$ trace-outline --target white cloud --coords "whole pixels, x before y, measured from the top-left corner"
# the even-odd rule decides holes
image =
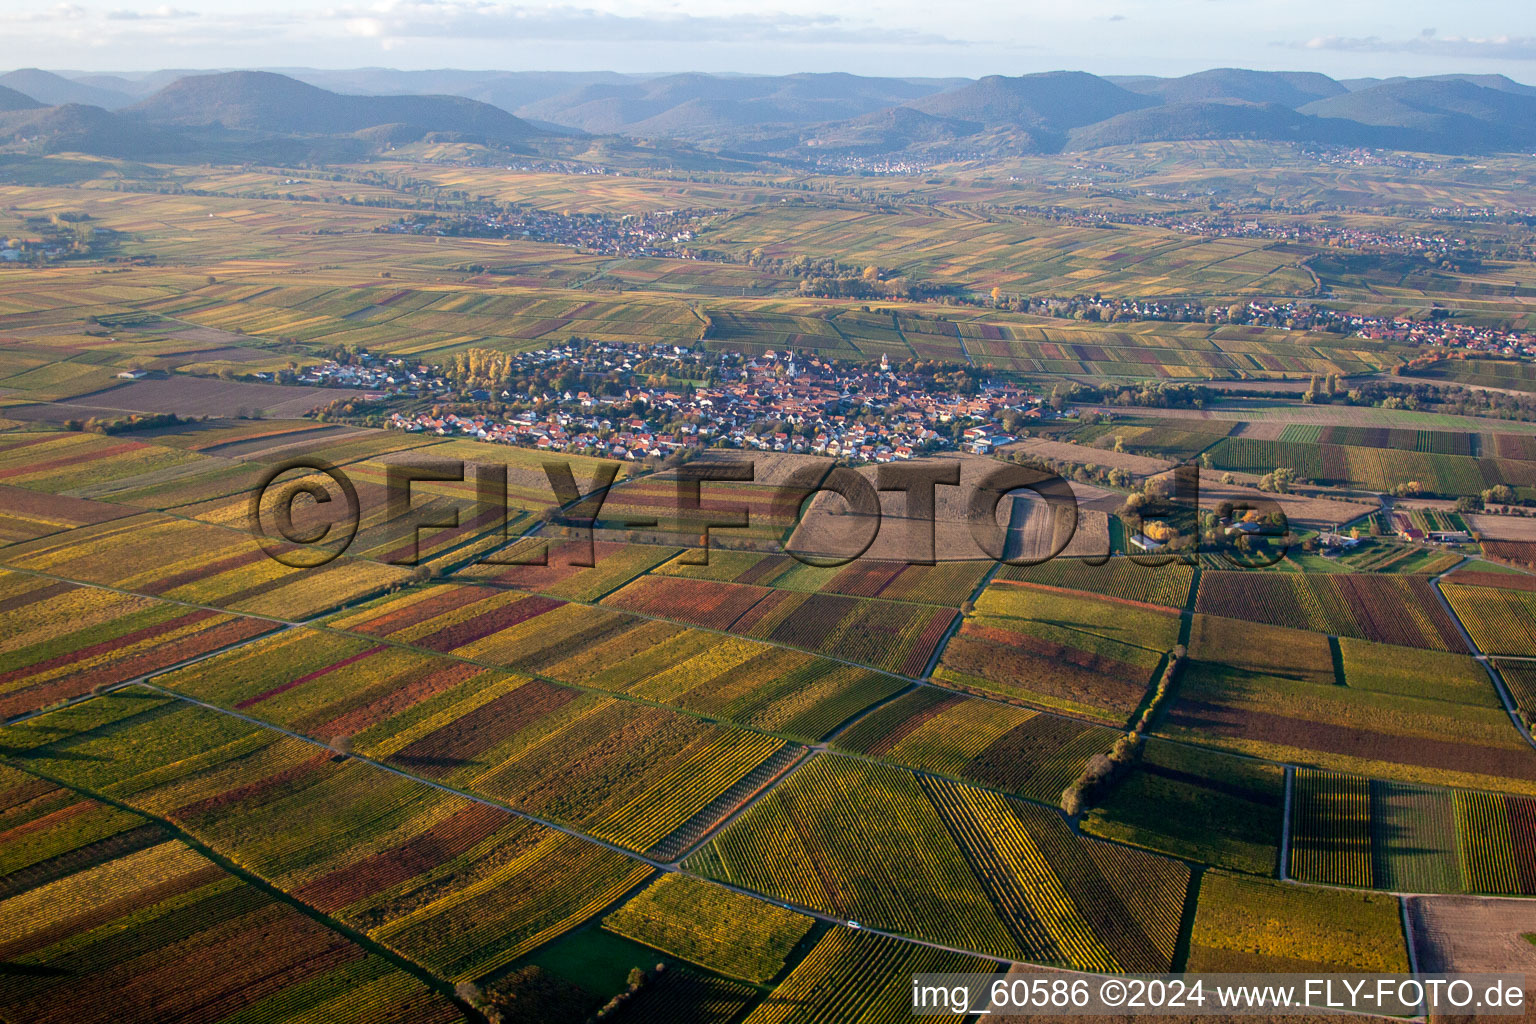
[[[344,22],[345,28],[350,34],[365,38],[379,38],[387,35],[383,22],[376,18],[352,18]]]
[[[93,8],[71,3],[24,11],[0,11],[0,67],[7,41],[18,55],[88,40],[92,48],[142,51],[147,47],[192,50],[240,51],[261,40],[291,50],[365,45],[393,52],[423,44],[433,48],[511,44],[615,45],[708,44],[803,48],[822,47],[955,47],[961,42],[936,33],[830,14],[756,10],[733,13],[715,1],[700,14],[681,9],[677,0],[591,0],[587,3],[622,5],[613,11],[564,3],[527,4],[501,0],[381,0],[320,9],[284,6],[236,9],[200,5],[196,11],[173,6]],[[166,55],[165,62],[174,65],[178,58]]]
[[[1303,49],[1360,53],[1402,53],[1468,59],[1520,61],[1536,61],[1536,36],[1521,36],[1503,35],[1486,37],[1438,35],[1434,29],[1426,29],[1415,37],[1396,40],[1384,39],[1379,36],[1326,36],[1316,37],[1300,45]]]
[[[536,6],[490,0],[391,0],[373,5],[331,8],[317,16],[341,24],[350,35],[383,40],[438,39],[489,40],[627,41],[790,42],[798,44],[853,44],[954,45],[957,41],[932,33],[862,24],[832,14],[796,14],[780,12],[729,14],[693,14],[670,10],[638,10],[633,13],[620,13],[567,5]]]
[[[88,17],[90,13],[86,8],[77,4],[59,3],[51,7],[33,10],[0,13],[0,24],[31,24],[77,21]]]
[[[122,71],[174,67],[344,67],[386,62],[404,68],[486,67],[647,72],[688,69],[743,72],[852,71],[860,74],[958,76],[1079,68],[1103,74],[1181,74],[1219,65],[1315,70],[1340,76],[1420,74],[1433,57],[1448,71],[1459,62],[1523,79],[1536,56],[1536,9],[1502,0],[1467,0],[1450,13],[1441,0],[1372,0],[1355,6],[1328,0],[1024,0],[1005,5],[997,0],[869,0],[868,4],[828,5],[822,0],[318,0],[0,0],[0,67],[33,66]],[[1416,36],[1422,26],[1438,24],[1442,32]]]
[[[150,21],[194,18],[198,16],[196,12],[174,8],[167,5],[148,10],[118,9],[108,11],[105,16],[108,20],[123,21]]]

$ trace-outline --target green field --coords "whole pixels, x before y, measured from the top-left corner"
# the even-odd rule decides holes
[[[1396,899],[1384,896],[1309,889],[1219,872],[1209,872],[1202,878],[1199,904],[1191,940],[1189,970],[1200,972],[1235,972],[1336,971],[1344,968],[1394,973],[1407,970],[1407,953]]]
[[[1138,766],[1102,806],[1094,808],[1082,825],[1088,833],[1177,857],[1251,874],[1270,875],[1277,869],[1284,802],[1283,771],[1277,766],[1155,740],[1149,743]]]

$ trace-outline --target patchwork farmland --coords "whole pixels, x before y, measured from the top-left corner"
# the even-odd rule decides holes
[[[410,123],[348,136],[294,164],[281,144],[236,162],[86,155],[0,139],[0,280],[0,991],[0,1020],[887,1024],[908,1019],[914,973],[1380,972],[1523,965],[1519,914],[1536,895],[1536,409],[1532,405],[1528,157],[1488,152],[1469,162],[1248,139],[1150,143],[958,160],[937,141],[891,165],[817,144],[818,163],[672,142],[544,133],[541,114],[523,152],[456,130],[409,141]],[[0,133],[45,116],[26,106],[0,116]],[[918,114],[942,134],[964,119]],[[837,131],[879,128],[865,110]]]

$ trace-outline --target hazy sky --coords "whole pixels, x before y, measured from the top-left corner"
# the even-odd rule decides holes
[[[1526,82],[1536,81],[1536,5],[1526,0],[1328,0],[946,0],[876,0],[841,6],[806,0],[588,0],[539,4],[486,0],[409,0],[303,5],[290,0],[182,0],[154,5],[118,0],[50,3],[45,0],[0,0],[0,69],[30,66],[94,71],[286,66],[654,71],[688,70],[757,72],[834,71],[901,76],[1009,74],[1064,68],[1108,74],[1178,74],[1218,66],[1313,70],[1340,77],[1430,74],[1452,71],[1499,72]]]

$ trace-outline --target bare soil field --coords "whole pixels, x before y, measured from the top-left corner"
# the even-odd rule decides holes
[[[1199,502],[1202,508],[1214,508],[1225,500],[1239,505],[1245,500],[1260,499],[1277,503],[1291,523],[1311,527],[1338,525],[1356,518],[1379,507],[1375,502],[1351,501],[1307,495],[1261,492],[1254,488],[1220,483],[1207,473],[1201,476]]]
[[[1505,541],[1536,542],[1536,518],[1490,515],[1469,515],[1465,517],[1469,527],[1487,540]]]
[[[1501,899],[1466,896],[1416,896],[1407,898],[1407,907],[1419,969],[1425,972],[1526,972],[1529,984],[1536,985],[1536,945],[1522,936],[1536,932],[1536,904],[1527,899]]]
[[[105,522],[137,513],[137,509],[58,494],[47,494],[7,485],[0,485],[0,543],[10,543],[39,537],[75,526]]]
[[[1288,424],[1280,421],[1270,421],[1242,422],[1231,436],[1238,436],[1262,440],[1279,440]]]
[[[1536,434],[1536,424],[1513,420],[1481,418],[1440,413],[1391,410],[1365,406],[1305,405],[1248,399],[1228,399],[1205,409],[1138,407],[1133,412],[1138,416],[1186,420],[1234,421],[1353,426],[1375,426],[1497,432],[1517,434]],[[1102,406],[1091,408],[1103,413],[1125,415],[1126,409]]]
[[[1253,380],[1224,380],[1200,381],[1204,386],[1216,391],[1257,391],[1288,394],[1299,394],[1306,391],[1310,386],[1310,379],[1284,380],[1275,379]]]
[[[166,357],[159,361],[175,367],[191,363],[210,362],[254,362],[270,359],[270,354],[249,348],[234,346],[221,346],[202,349],[192,349]]]
[[[255,438],[214,446],[204,450],[204,454],[239,460],[247,460],[259,458],[290,448],[307,448],[323,443],[332,443],[366,436],[376,432],[367,428],[356,428],[338,425],[330,425],[314,430],[262,438]]]
[[[911,466],[959,461],[960,486],[936,485],[933,529],[935,558],[940,561],[978,560],[990,557],[975,540],[968,518],[968,505],[977,483],[1000,466],[996,460],[972,455],[947,455],[911,462]],[[839,495],[823,491],[811,502],[787,544],[793,550],[805,554],[846,552],[856,549],[874,527],[869,518],[854,514]],[[904,562],[926,548],[927,521],[913,518],[906,509],[906,495],[899,491],[879,492],[881,515],[874,541],[863,557]],[[1079,523],[1067,553],[1104,554],[1109,540],[1104,512],[1120,505],[1122,496],[1090,485],[1070,484],[1079,504]],[[1054,525],[1044,516],[1030,516],[1011,525],[1014,531],[1024,530],[1025,540],[1015,536],[1008,543],[1016,550],[1048,554],[1053,548]],[[1005,500],[998,504],[998,524],[1001,529],[1010,527],[1011,503]],[[877,473],[877,466],[860,467],[859,472],[872,480]],[[766,476],[760,467],[758,480]]]
[[[1536,592],[1536,574],[1523,572],[1497,571],[1479,567],[1488,563],[1473,561],[1449,574],[1448,581],[1462,584],[1531,592]]]
[[[1065,534],[1066,524],[1054,516],[1043,501],[1032,498],[1020,498],[1015,501],[1012,528],[1014,533],[1008,554],[1010,558],[1043,559],[1055,553],[1058,546],[1065,545],[1058,554],[1062,557],[1102,557],[1109,554],[1108,514],[1101,510],[1079,507],[1075,528],[1069,538]]]
[[[1171,468],[1173,463],[1165,460],[1064,442],[1035,439],[1026,439],[1003,447],[1008,452],[1022,451],[1038,457],[1081,464],[1092,464],[1105,467],[1123,469],[1139,477],[1153,475]]]
[[[159,319],[146,323],[121,326],[113,329],[119,335],[151,335],[153,340],[162,336],[189,343],[192,347],[182,348],[157,358],[151,365],[156,369],[170,369],[190,363],[215,361],[226,362],[249,362],[271,359],[272,353],[263,349],[261,339],[217,328],[166,319]]]
[[[177,338],[206,344],[208,350],[231,348],[242,349],[260,340],[255,338],[230,331],[172,320],[161,320],[150,323],[121,328],[117,330],[141,333],[174,334]]]
[[[128,413],[171,413],[194,416],[229,416],[242,409],[261,412],[270,417],[297,417],[336,400],[361,397],[365,392],[323,388],[312,388],[186,377],[172,377],[167,379],[134,381],[100,391],[78,396],[67,402],[17,407],[6,412],[13,418],[31,421],[59,421],[69,418],[85,418]]]

